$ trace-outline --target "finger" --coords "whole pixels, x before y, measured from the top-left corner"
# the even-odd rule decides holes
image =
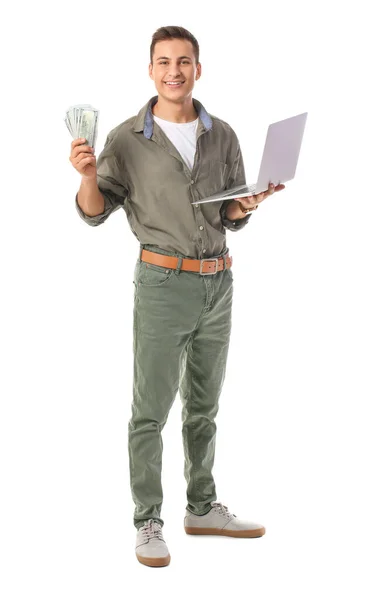
[[[239,202],[246,208],[248,208],[250,203],[250,201],[252,197],[250,196],[246,197],[239,197],[234,199]]]
[[[247,207],[251,208],[255,207],[258,204],[263,200],[263,194],[259,194],[257,195],[253,195],[246,198],[249,200],[249,206]]]
[[[89,156],[80,161],[74,166],[81,167],[82,167],[89,163],[93,164],[94,162],[95,164],[95,157],[91,157]]]
[[[253,208],[262,201],[264,200],[264,193],[260,193],[262,194],[248,196],[246,197],[241,197],[235,198],[235,200],[241,203],[244,207],[245,208]]]
[[[72,146],[73,147],[74,147],[82,143],[85,143],[86,141],[86,139],[84,138],[78,138],[74,140],[73,140],[71,144]]]
[[[75,147],[75,149],[74,149],[76,153],[83,152],[88,152],[94,154],[95,152],[94,148],[90,146],[86,145],[82,145]]]
[[[86,158],[91,158],[96,161],[96,157],[91,155],[90,153],[81,153],[76,157],[74,161],[75,165],[79,165]]]
[[[262,193],[264,194],[263,199],[265,199],[269,196],[273,194],[275,190],[274,184],[272,183],[270,183],[267,190],[264,192]]]
[[[264,200],[266,196],[265,193],[266,192],[263,192],[256,195],[251,196],[252,200],[251,201],[251,206],[255,206]]]
[[[274,186],[272,186],[274,185],[270,186],[268,190],[265,192],[265,196],[266,198],[271,195],[274,194],[275,190]]]
[[[72,158],[73,157],[77,157],[80,153],[87,153],[93,155],[94,155],[95,151],[94,148],[91,147],[86,145],[81,145],[79,146],[75,146],[71,153]]]

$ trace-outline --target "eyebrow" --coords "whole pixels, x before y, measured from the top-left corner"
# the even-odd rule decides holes
[[[162,56],[156,59],[157,61],[163,59],[170,60],[170,58],[165,56]],[[177,58],[182,59],[187,59],[191,60],[192,59],[188,56],[181,56]]]

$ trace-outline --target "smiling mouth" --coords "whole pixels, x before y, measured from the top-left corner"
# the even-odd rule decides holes
[[[163,82],[170,87],[180,87],[184,82],[185,81],[181,81],[177,82]]]

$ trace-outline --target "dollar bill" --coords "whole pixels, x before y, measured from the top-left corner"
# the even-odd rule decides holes
[[[99,111],[89,104],[80,104],[69,107],[69,108],[66,112],[65,123],[73,139],[82,138],[86,139],[85,143],[94,148],[96,143],[97,137],[98,127]]]

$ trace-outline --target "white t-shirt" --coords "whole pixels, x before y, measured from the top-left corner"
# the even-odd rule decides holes
[[[153,115],[154,120],[155,120],[173,144],[175,146],[190,170],[193,168],[194,160],[196,149],[196,136],[199,117],[194,121],[186,123],[177,123],[165,120]]]

